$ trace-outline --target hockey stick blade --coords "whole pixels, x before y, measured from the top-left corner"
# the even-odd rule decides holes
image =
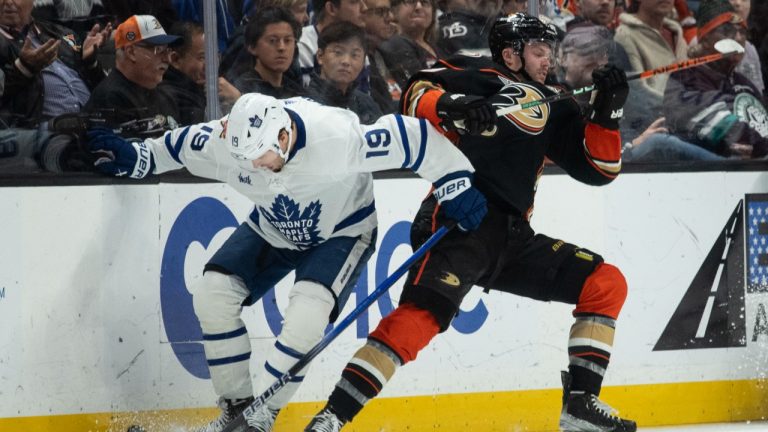
[[[675,72],[681,70],[691,68],[722,59],[731,55],[743,53],[744,49],[739,43],[732,39],[723,39],[714,44],[714,48],[719,52],[699,57],[685,60],[657,68],[630,74],[627,75],[627,81],[648,78],[659,74]],[[577,95],[590,92],[594,90],[594,84],[580,88],[568,92],[560,93],[536,100],[530,101],[525,103],[503,107],[496,110],[497,117],[504,116],[519,111],[538,106],[544,104],[570,98]]]
[[[358,304],[355,309],[351,312],[330,331],[293,366],[265,391],[260,395],[222,430],[222,432],[244,432],[248,427],[246,419],[254,413],[303,369],[344,330],[350,325],[396,282],[441,239],[446,235],[455,224],[451,224],[440,228],[369,295]]]

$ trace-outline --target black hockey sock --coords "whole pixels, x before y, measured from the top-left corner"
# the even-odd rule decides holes
[[[373,339],[369,339],[366,345],[359,349],[344,369],[340,380],[336,385],[329,399],[328,404],[331,410],[335,412],[340,419],[346,422],[351,421],[369,400],[376,397],[401,363],[400,359],[384,344]]]
[[[609,363],[615,330],[615,319],[597,315],[586,315],[578,316],[570,331],[568,352],[569,356],[569,371],[572,377],[571,390],[585,391],[599,396],[604,375]]]

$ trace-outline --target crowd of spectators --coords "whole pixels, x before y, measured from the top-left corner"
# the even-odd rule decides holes
[[[399,97],[413,73],[432,66],[437,59],[459,54],[475,56],[489,55],[487,39],[491,22],[500,15],[527,11],[528,0],[217,0],[217,52],[206,53],[202,0],[0,0],[0,172],[91,170],[78,130],[96,123],[110,125],[126,136],[139,137],[162,133],[165,129],[206,121],[206,88],[217,88],[220,111],[225,114],[242,93],[259,92],[282,98],[302,96],[355,111],[365,124],[397,109]],[[633,81],[621,126],[625,162],[666,162],[765,159],[768,152],[768,116],[765,105],[768,53],[768,2],[752,4],[745,0],[540,0],[541,19],[556,26],[562,39],[547,82],[567,90],[591,85],[591,70],[610,62],[631,74],[712,53],[717,40],[732,38],[744,46],[745,54],[686,70]],[[206,86],[205,62],[218,61],[219,77],[214,87]],[[586,108],[589,96],[578,97]]]

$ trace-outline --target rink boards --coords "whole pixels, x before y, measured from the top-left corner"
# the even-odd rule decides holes
[[[187,288],[200,274],[201,267],[251,209],[247,201],[222,184],[166,184],[0,188],[0,240],[0,431],[118,431],[133,423],[150,424],[149,431],[165,431],[202,421],[215,414],[213,393]],[[625,174],[603,189],[584,186],[562,175],[546,175],[540,180],[533,225],[536,230],[595,251],[624,271],[631,291],[617,326],[616,343],[602,398],[642,425],[740,421],[768,416],[768,389],[764,380],[768,364],[768,223],[768,172],[699,173]],[[555,430],[560,404],[559,370],[566,368],[571,306],[538,302],[477,289],[469,295],[452,327],[396,375],[382,394],[346,431]],[[380,225],[377,249],[342,316],[410,255],[407,227],[429,185],[419,179],[376,180],[375,192]],[[392,309],[400,291],[400,282],[317,358],[295,401],[279,416],[276,430],[300,431],[328,395],[346,362],[383,315]],[[243,313],[254,342],[252,362],[263,362],[261,354],[279,331],[291,281],[283,280],[271,296]]]

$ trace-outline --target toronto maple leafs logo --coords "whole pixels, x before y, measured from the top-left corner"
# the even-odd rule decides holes
[[[305,249],[318,244],[325,240],[320,235],[318,224],[322,206],[318,200],[312,202],[301,211],[300,205],[287,196],[281,194],[278,195],[270,208],[271,212],[264,208],[260,208],[260,212],[266,220],[282,233],[286,239],[293,243],[300,249]]]
[[[249,118],[250,124],[251,127],[258,128],[262,125],[262,119],[257,115],[252,116],[254,117]]]

